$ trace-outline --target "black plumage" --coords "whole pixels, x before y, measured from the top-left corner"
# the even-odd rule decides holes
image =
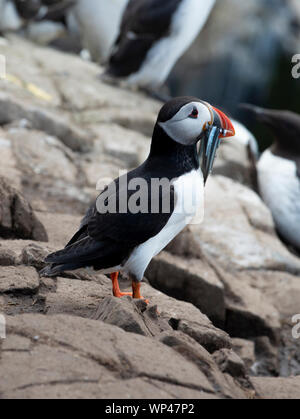
[[[115,44],[114,51],[110,58],[106,74],[116,77],[125,77],[138,71],[143,63],[148,52],[155,42],[168,35],[173,15],[183,0],[130,0],[124,13],[121,25],[120,32]]]
[[[300,115],[291,111],[283,110],[271,110],[249,105],[243,105],[244,108],[254,113],[256,119],[268,127],[273,134],[274,142],[271,148],[271,151],[274,155],[294,161],[297,167],[297,175],[300,179]]]
[[[13,0],[19,15],[22,19],[27,20],[43,19],[48,20],[59,20],[64,19],[65,12],[72,6],[74,5],[76,0]]]

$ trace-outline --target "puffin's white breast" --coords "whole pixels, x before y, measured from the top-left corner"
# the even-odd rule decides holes
[[[155,236],[148,240],[144,243],[136,247],[123,268],[126,272],[134,274],[138,280],[142,280],[146,269],[152,258],[158,254],[162,250],[189,224],[194,223],[202,223],[204,216],[204,184],[202,172],[199,170],[195,170],[178,178],[173,184],[175,192],[176,200],[174,211],[165,227]]]
[[[275,155],[268,149],[262,156],[257,165],[258,173],[258,179],[260,191],[263,199],[271,211],[278,230],[283,237],[294,246],[300,248],[300,181],[296,174],[297,170],[295,162]]]

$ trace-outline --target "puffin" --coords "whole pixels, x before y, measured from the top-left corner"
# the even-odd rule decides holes
[[[250,105],[244,105],[242,106],[252,112],[258,121],[268,127],[273,135],[273,142],[272,146],[263,152],[257,164],[257,171],[259,190],[264,201],[272,213],[277,230],[283,241],[300,251],[300,115],[290,111],[284,110],[272,110]]]
[[[57,276],[63,272],[85,267],[90,267],[104,274],[110,274],[113,295],[119,298],[129,294],[120,292],[118,280],[119,271],[123,273],[132,280],[132,298],[143,299],[140,290],[145,271],[150,261],[196,217],[197,222],[202,222],[204,215],[204,187],[212,169],[217,150],[222,140],[234,136],[235,132],[231,121],[223,112],[204,101],[193,97],[179,97],[167,102],[160,111],[154,128],[149,155],[145,162],[137,168],[118,178],[104,188],[93,205],[89,208],[78,229],[65,248],[49,255],[46,259],[46,268],[41,272],[41,276]]]
[[[127,85],[155,91],[165,82],[177,60],[182,56],[196,38],[206,22],[215,3],[216,0],[130,0],[123,15],[119,34],[102,78],[107,81],[123,81]]]
[[[67,15],[68,28],[78,35],[84,48],[89,51],[92,60],[101,64],[105,64],[110,56],[112,48],[117,38],[120,28],[121,21],[123,13],[128,3],[128,0],[77,0],[73,8],[70,9]]]

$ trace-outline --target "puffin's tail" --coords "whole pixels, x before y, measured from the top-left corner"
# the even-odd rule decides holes
[[[69,263],[71,264],[59,264],[61,265],[55,264],[50,264],[48,265],[43,269],[39,272],[40,277],[54,277],[58,276],[66,271],[69,271],[78,269],[84,266],[81,264]]]
[[[57,252],[51,254],[46,258],[45,262],[48,264],[40,273],[41,276],[56,276],[61,273],[68,270],[73,270],[88,266],[93,261],[99,257],[104,248],[104,244],[96,241],[89,237],[85,237]]]

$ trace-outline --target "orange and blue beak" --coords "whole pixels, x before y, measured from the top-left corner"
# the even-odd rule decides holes
[[[213,118],[213,122],[208,126],[205,132],[201,142],[200,153],[199,158],[202,159],[201,166],[202,171],[204,178],[204,184],[207,180],[212,171],[213,166],[216,155],[217,150],[220,145],[222,139],[231,137],[235,135],[235,130],[233,125],[229,118],[221,111],[219,109],[212,107]]]

